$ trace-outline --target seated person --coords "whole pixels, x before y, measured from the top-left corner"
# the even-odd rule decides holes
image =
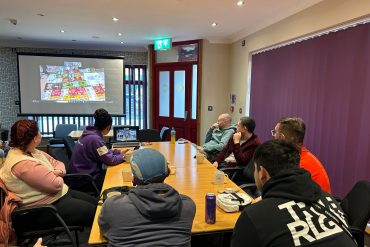
[[[135,151],[132,155],[131,162],[131,168],[133,175],[133,184],[138,186],[131,190],[127,196],[122,195],[109,197],[104,203],[98,221],[101,233],[109,240],[109,246],[191,246],[191,230],[193,221],[195,214],[195,204],[192,199],[184,195],[180,195],[175,189],[164,183],[165,178],[169,175],[169,169],[166,161],[163,155],[159,151],[147,148]]]
[[[119,164],[124,162],[124,155],[130,149],[116,150],[109,150],[106,145],[103,136],[109,133],[112,123],[112,116],[104,109],[99,109],[95,111],[94,116],[95,121],[94,126],[88,126],[83,132],[81,136],[78,140],[72,154],[70,165],[70,173],[81,173],[90,174],[93,178],[98,188],[101,189],[104,180],[105,172],[102,168],[102,164],[110,166]],[[85,187],[87,191],[92,188],[89,187],[90,184],[86,182],[86,184],[73,185],[79,189],[84,190]]]
[[[307,170],[310,173],[313,180],[320,185],[321,188],[328,193],[331,193],[331,191],[329,179],[325,169],[321,162],[307,149],[303,145],[304,138],[305,134],[305,126],[304,121],[300,118],[283,118],[276,124],[275,129],[271,131],[274,138],[282,140],[288,140],[292,142],[299,148],[301,152],[300,167]]]
[[[197,149],[202,153],[206,154],[207,158],[210,162],[214,162],[215,157],[223,148],[227,143],[235,131],[235,127],[231,126],[232,120],[231,116],[226,113],[219,115],[217,122],[212,125],[208,130],[206,134],[205,142],[202,146],[198,146]]]
[[[256,126],[255,122],[252,118],[248,117],[241,117],[237,125],[237,131],[230,139],[227,144],[222,150],[216,157],[213,165],[217,168],[237,166],[246,166],[253,156],[255,150],[260,143],[261,143],[258,137],[253,132]]]
[[[38,127],[37,122],[32,120],[19,120],[11,127],[10,144],[11,148],[4,164],[0,170],[0,178],[8,190],[21,198],[20,206],[29,206],[43,204],[53,204],[57,209],[59,214],[68,225],[91,227],[95,213],[97,203],[96,199],[82,192],[75,191],[70,189],[64,184],[63,177],[65,174],[65,167],[63,163],[54,159],[46,153],[36,149],[42,139]],[[40,217],[29,222],[24,222],[24,225],[46,226],[50,223],[48,217]]]
[[[311,179],[310,175],[306,170],[299,168],[300,152],[293,143],[283,140],[272,140],[262,144],[256,149],[253,160],[255,168],[254,175],[257,187],[262,193],[262,200],[245,208],[236,223],[231,241],[231,247],[247,246],[249,242],[252,246],[282,246],[286,247],[303,246],[318,246],[353,247],[357,246],[350,236],[346,233],[348,225],[340,206],[329,194],[321,190],[320,186]]]

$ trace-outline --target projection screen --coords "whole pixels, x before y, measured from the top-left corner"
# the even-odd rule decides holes
[[[55,55],[47,55],[19,53],[18,58],[19,91],[20,99],[20,111],[22,115],[92,115],[97,108],[104,108],[110,113],[114,115],[124,115],[124,83],[123,78],[124,62],[122,57],[86,57]]]

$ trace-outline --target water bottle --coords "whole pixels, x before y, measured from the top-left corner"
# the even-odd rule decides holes
[[[176,132],[174,127],[172,127],[171,132],[171,143],[173,143],[173,145],[176,141]]]

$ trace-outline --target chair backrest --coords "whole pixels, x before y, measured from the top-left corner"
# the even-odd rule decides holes
[[[160,132],[160,135],[161,141],[166,141],[167,139],[168,134],[170,131],[169,127],[165,126],[163,126]]]
[[[62,138],[68,136],[71,131],[73,131],[77,130],[77,125],[75,124],[58,124],[55,129],[54,136],[54,138]]]
[[[255,169],[254,165],[253,160],[252,158],[248,163],[247,165],[243,170],[243,181],[245,181],[247,183],[255,183],[254,176],[254,167]]]
[[[370,181],[358,181],[355,185],[351,190],[344,198],[341,202],[341,206],[344,212],[347,216],[349,225],[357,227],[365,231],[366,225],[370,218]]]
[[[53,148],[51,151],[51,155],[56,159],[64,163],[66,171],[67,174],[69,170],[69,160],[67,155],[66,154],[64,149],[62,148]]]
[[[141,142],[160,142],[161,140],[159,131],[155,129],[140,129],[138,133],[138,140]]]
[[[9,137],[9,130],[1,129],[0,128],[1,136],[1,141],[6,142],[4,141],[8,141]]]
[[[67,154],[69,159],[71,159],[73,151],[75,146],[75,142],[72,137],[68,136],[67,136],[63,138],[65,149],[66,147]]]

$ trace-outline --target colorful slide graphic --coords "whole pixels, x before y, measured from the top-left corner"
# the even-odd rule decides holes
[[[100,101],[105,101],[105,79],[104,68],[83,68],[81,62],[64,62],[64,66],[54,65],[40,65],[40,75],[41,97],[41,101],[64,101],[71,102]]]

